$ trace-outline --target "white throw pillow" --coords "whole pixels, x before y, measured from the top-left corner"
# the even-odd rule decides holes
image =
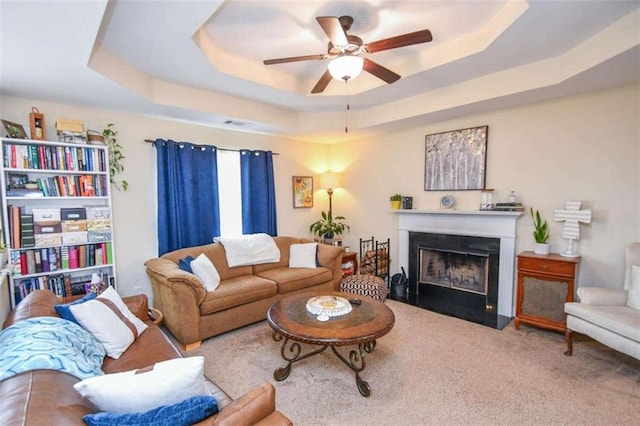
[[[93,334],[104,347],[108,356],[118,359],[122,354],[148,326],[131,312],[115,290],[110,286],[95,299],[76,305],[69,306],[71,312],[81,326]]]
[[[115,413],[127,413],[144,412],[165,405],[171,405],[191,397],[208,394],[205,384],[203,372],[204,358],[199,356],[180,358],[156,363],[151,367],[89,378],[76,383],[74,387],[82,396],[92,402],[100,411]]]
[[[193,272],[202,282],[206,290],[210,292],[215,290],[220,283],[220,277],[215,267],[208,257],[203,253],[202,253],[191,262],[190,265]]]
[[[290,248],[289,267],[294,268],[317,268],[316,258],[317,260],[317,243],[304,243],[302,244],[292,244]]]
[[[632,265],[631,281],[629,285],[627,299],[627,305],[635,309],[640,310],[640,266]]]

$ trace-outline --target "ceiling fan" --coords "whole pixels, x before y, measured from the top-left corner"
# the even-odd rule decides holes
[[[393,83],[402,77],[396,73],[361,55],[432,41],[432,33],[427,29],[405,34],[365,44],[361,37],[346,34],[355,20],[350,16],[333,17],[329,15],[315,18],[329,38],[327,54],[322,54],[299,56],[265,60],[262,62],[266,65],[312,60],[333,59],[328,68],[324,73],[310,93],[319,93],[323,92],[333,77],[346,80],[356,76],[362,69],[388,83]],[[350,62],[356,62],[357,68],[353,74],[337,75],[332,75],[331,69],[333,64],[337,65],[339,61]],[[338,58],[345,58],[344,60],[334,61]]]

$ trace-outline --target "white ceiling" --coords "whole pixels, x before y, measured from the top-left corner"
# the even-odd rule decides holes
[[[0,1],[0,93],[11,96],[88,105],[203,124],[329,143],[487,110],[622,85],[640,81],[640,1],[483,0],[451,1],[416,0],[302,1],[250,0],[180,1],[176,0]],[[309,93],[326,68],[327,61],[310,61],[264,66],[264,59],[326,53],[328,39],[314,17],[350,15],[355,21],[348,34],[361,36],[365,43],[424,29],[432,31],[434,41],[366,55],[371,59],[403,76],[397,83],[388,84],[365,72],[347,84],[333,80],[322,95]],[[348,133],[344,132],[346,103],[350,103]]]

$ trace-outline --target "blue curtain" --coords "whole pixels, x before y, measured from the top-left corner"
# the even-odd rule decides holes
[[[257,151],[241,150],[240,152],[243,232],[245,234],[264,232],[272,236],[277,236],[276,207],[273,162],[273,156],[271,151]]]
[[[216,148],[212,146],[203,146],[169,140],[157,139],[154,144],[157,151],[158,195],[158,247],[159,255],[181,248],[211,243],[214,236],[220,236],[218,193],[217,160]]]

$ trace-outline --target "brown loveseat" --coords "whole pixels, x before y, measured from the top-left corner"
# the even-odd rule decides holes
[[[224,246],[219,243],[181,249],[150,260],[145,263],[153,288],[154,306],[163,312],[165,326],[187,350],[198,347],[202,340],[242,326],[266,319],[267,310],[276,301],[285,296],[301,292],[327,291],[338,290],[342,274],[341,265],[343,248],[322,244],[318,244],[317,259],[320,266],[316,268],[289,268],[289,249],[292,244],[311,242],[311,240],[282,236],[273,238],[280,251],[280,262],[229,268],[227,261]],[[197,276],[179,269],[178,262],[190,255],[195,259],[203,252],[213,263],[222,281],[215,291],[207,293]]]
[[[0,424],[4,426],[13,425],[84,425],[82,416],[97,411],[88,400],[83,398],[72,386],[80,380],[68,373],[52,370],[37,370],[20,373],[0,382]],[[275,389],[267,381],[252,389],[238,400],[234,400],[209,380],[206,385],[217,400],[220,411],[197,425],[231,425],[242,424],[287,425],[292,424],[285,416],[275,410]],[[161,361],[182,357],[158,326],[149,321],[146,295],[130,296],[123,299],[131,311],[150,326],[125,352],[119,359],[105,358],[102,368],[105,373],[114,373],[146,367]],[[10,314],[4,324],[5,328],[17,322],[28,318],[46,316],[58,316],[54,308],[59,302],[54,294],[46,290],[39,290],[28,295]]]

